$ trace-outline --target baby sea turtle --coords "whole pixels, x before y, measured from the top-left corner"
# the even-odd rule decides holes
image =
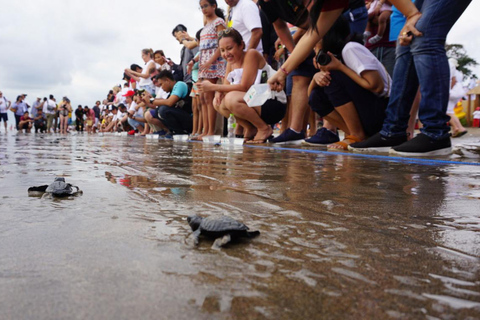
[[[199,241],[199,236],[203,235],[210,238],[216,239],[213,244],[212,248],[217,249],[231,241],[233,239],[245,237],[246,238],[252,238],[257,236],[261,233],[258,231],[248,231],[249,229],[246,225],[233,219],[233,218],[224,215],[218,216],[211,216],[204,218],[197,215],[194,215],[187,218],[189,224],[193,231],[192,237],[195,245],[197,245]]]
[[[49,195],[53,197],[67,197],[83,193],[77,186],[73,186],[70,184],[65,182],[65,179],[62,177],[56,177],[53,183],[49,185],[35,186],[28,189],[29,195],[33,196],[42,195],[44,197]]]

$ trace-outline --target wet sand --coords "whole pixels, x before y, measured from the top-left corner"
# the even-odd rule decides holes
[[[0,319],[480,319],[480,165],[480,130],[470,130],[473,134],[455,141],[456,153],[442,162],[388,160],[384,158],[360,157],[340,153],[306,152],[259,147],[226,147],[209,144],[146,140],[138,137],[72,135],[65,139],[58,135],[0,134]],[[211,248],[212,242],[204,238],[196,249],[190,246],[188,237],[191,232],[185,217],[192,215],[226,214],[244,222],[253,230],[260,230],[260,237],[231,244],[219,251]],[[83,196],[63,200],[28,197],[27,187],[49,183],[57,175],[83,189]]]

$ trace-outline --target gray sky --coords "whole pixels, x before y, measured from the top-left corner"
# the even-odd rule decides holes
[[[104,99],[108,91],[116,84],[120,84],[124,69],[134,62],[142,66],[141,52],[142,48],[163,49],[168,57],[178,63],[181,46],[171,37],[171,30],[179,23],[185,24],[192,36],[202,25],[202,17],[197,0],[152,1],[144,0],[139,2],[120,0],[113,1],[29,0],[5,1],[1,3],[0,19],[0,90],[13,102],[18,94],[28,93],[27,101],[31,104],[37,96],[43,97],[53,93],[58,99],[67,94],[75,108],[79,104],[92,106],[94,101]],[[474,15],[480,13],[480,2],[474,1],[452,30],[448,38],[448,43],[460,43],[466,47],[468,54],[480,62],[480,19]],[[223,0],[219,0],[219,6],[226,8]],[[476,73],[480,76],[480,68],[476,67]]]

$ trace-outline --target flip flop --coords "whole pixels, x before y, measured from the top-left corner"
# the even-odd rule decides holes
[[[468,133],[468,131],[466,130],[461,132],[457,132],[451,136],[454,138],[458,138]]]
[[[346,151],[348,150],[348,146],[353,143],[359,142],[363,141],[361,139],[357,137],[352,135],[347,135],[349,136],[345,136],[344,140],[337,142],[331,145],[331,146],[335,145],[336,146],[341,146],[341,148],[337,148],[327,147],[327,150],[331,151],[335,151],[342,150]],[[354,142],[349,143],[345,142],[345,140],[351,140]]]
[[[263,139],[259,140],[255,140],[254,139],[252,140],[246,141],[243,143],[248,144],[264,144],[268,142],[268,140],[272,139],[273,137],[273,135],[272,135],[270,137]]]

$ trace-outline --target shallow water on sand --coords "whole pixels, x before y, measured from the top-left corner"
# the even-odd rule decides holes
[[[460,164],[429,164],[387,161],[334,154],[312,154],[260,148],[228,148],[198,143],[176,143],[131,137],[75,135],[70,137],[30,135],[7,136],[0,135],[0,308],[3,319],[265,319],[480,319],[480,167]],[[198,248],[192,248],[187,238],[191,232],[185,217],[192,215],[225,214],[244,222],[253,230],[261,230],[258,238],[231,244],[219,251],[211,249],[212,241],[203,238]],[[62,200],[43,199],[26,195],[28,187],[50,183],[56,175],[83,189],[83,196]],[[469,150],[474,162],[476,153]]]

